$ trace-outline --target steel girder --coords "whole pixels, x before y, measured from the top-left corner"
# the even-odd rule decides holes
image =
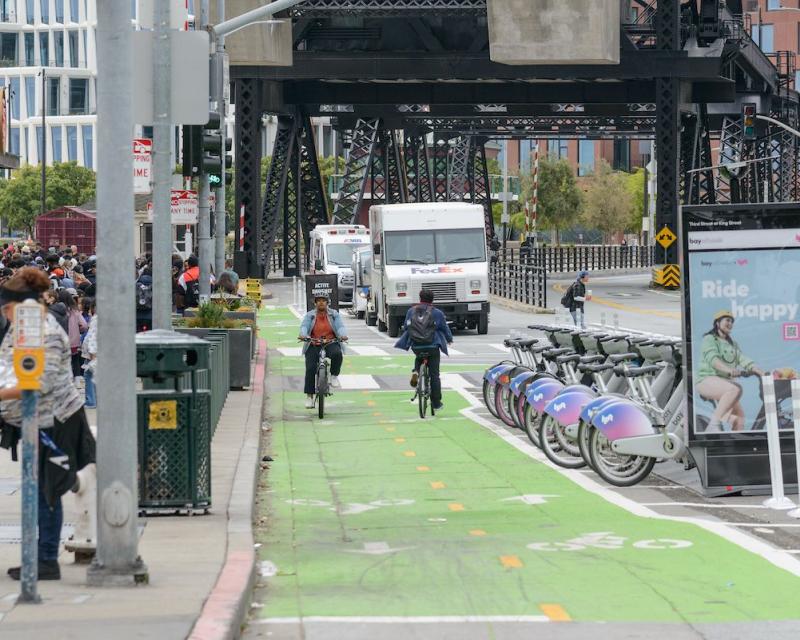
[[[434,132],[432,153],[433,157],[432,170],[433,194],[433,201],[438,202],[446,202],[448,195],[448,175],[450,164],[450,156],[451,150],[449,137],[445,134]]]
[[[389,204],[404,203],[408,201],[408,195],[407,180],[404,170],[404,165],[396,131],[390,130],[385,133],[384,160],[384,164],[387,174],[387,193]]]
[[[675,233],[677,232],[678,212],[678,201],[680,190],[680,175],[679,168],[680,146],[679,136],[680,126],[679,98],[680,80],[673,78],[662,78],[657,81],[658,89],[656,143],[656,154],[658,170],[657,178],[656,228],[654,234],[666,225]],[[673,243],[669,250],[658,252],[661,257],[657,262],[665,264],[677,264],[677,243]]]
[[[301,225],[305,246],[308,246],[309,234],[312,229],[319,224],[327,224],[329,220],[328,204],[324,185],[318,163],[318,156],[310,117],[306,115],[303,119],[303,126],[298,135],[299,149],[299,160],[301,187],[301,199],[299,205],[301,213]]]
[[[471,189],[469,182],[469,167],[472,159],[473,137],[469,135],[465,135],[456,140],[453,146],[448,169],[447,182],[447,201],[464,201],[470,193]]]
[[[359,120],[353,133],[342,188],[333,212],[333,224],[355,224],[359,218],[359,212],[371,168],[376,146],[380,124],[379,118],[369,120]]]
[[[262,222],[262,232],[263,244],[261,256],[261,264],[268,268],[269,262],[277,232],[282,220],[281,214],[285,206],[285,191],[292,159],[296,159],[294,153],[297,140],[298,119],[291,116],[279,116],[273,152],[266,180]]]
[[[299,218],[298,212],[301,195],[299,164],[299,140],[295,138],[287,168],[283,202],[283,277],[293,277],[301,273]]]
[[[432,187],[427,143],[425,135],[406,131],[404,137],[404,160],[408,191],[408,202],[432,202]]]
[[[235,210],[237,214],[244,207],[244,225],[242,230],[238,220],[235,225],[236,267],[237,272],[246,277],[260,277],[263,273],[260,264],[262,242],[260,221],[261,203],[261,184],[260,169],[261,150],[262,81],[255,79],[242,79],[235,82],[234,87],[237,109],[235,133],[236,154],[235,169]],[[238,249],[243,239],[243,252]]]
[[[743,134],[741,118],[724,117],[720,137],[720,165],[732,165],[741,161],[743,152]],[[716,184],[717,200],[721,203],[732,203],[739,202],[741,197],[739,177],[741,173],[741,168],[736,166],[718,172]]]
[[[654,113],[637,115],[617,116],[593,115],[589,116],[563,115],[522,117],[499,116],[410,118],[406,121],[424,129],[436,131],[441,135],[449,134],[452,138],[462,134],[490,136],[494,138],[513,137],[559,138],[582,137],[587,135],[604,136],[621,135],[651,138],[655,134],[656,118]]]
[[[486,138],[480,138],[473,141],[469,166],[469,181],[471,186],[472,202],[484,207],[485,228],[487,238],[491,238],[495,235],[490,184],[485,146]]]
[[[319,18],[352,14],[367,14],[371,16],[394,15],[407,16],[417,14],[441,13],[454,14],[486,14],[487,0],[307,0],[291,10],[292,15],[309,18],[314,17]]]

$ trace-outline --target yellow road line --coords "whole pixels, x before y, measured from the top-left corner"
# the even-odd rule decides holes
[[[416,453],[413,451],[406,451],[402,454],[406,457],[416,457]]]
[[[465,508],[463,504],[457,503],[452,503],[448,505],[449,510],[453,511],[454,512],[460,512],[465,510]]]
[[[394,439],[394,441],[397,443],[403,443],[406,441],[405,438],[401,437],[399,437]]]
[[[540,609],[545,616],[552,622],[568,622],[572,620],[566,610],[560,604],[541,604]]]
[[[417,466],[416,469],[417,471],[422,472],[426,472],[430,471],[430,468],[427,466]]]
[[[505,568],[522,568],[523,564],[521,560],[518,556],[514,555],[508,556],[500,556],[501,565]]]
[[[435,482],[430,482],[430,484],[431,488],[437,490],[446,488],[446,486],[444,482],[440,481],[433,481]]]
[[[469,530],[469,534],[473,536],[479,537],[486,536],[487,532],[483,530],[479,529]]]
[[[622,304],[603,298],[593,295],[590,302],[615,309],[635,313],[675,319],[681,319],[680,312],[661,311],[641,308]],[[566,287],[559,284],[554,284],[553,289],[561,294],[566,291]]]

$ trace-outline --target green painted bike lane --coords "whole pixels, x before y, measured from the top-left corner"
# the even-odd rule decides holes
[[[273,390],[269,412],[273,416],[270,452],[273,458],[260,504],[258,538],[261,560],[275,566],[275,575],[267,579],[267,597],[259,614],[266,618],[316,616],[525,616],[542,614],[580,621],[725,622],[794,619],[800,617],[794,598],[800,579],[757,555],[693,524],[639,517],[578,486],[563,475],[524,454],[466,416],[467,401],[456,392],[445,392],[445,411],[431,420],[419,420],[409,392],[339,392],[329,402],[325,421],[303,408],[302,394]],[[281,345],[272,323],[298,321],[283,309],[265,312],[263,328],[271,348]],[[268,368],[274,376],[281,376],[289,360],[272,351]]]

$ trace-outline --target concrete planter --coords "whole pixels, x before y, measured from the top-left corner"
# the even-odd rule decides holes
[[[537,65],[620,64],[620,0],[487,0],[487,8],[491,59],[499,63],[513,65]]]
[[[228,331],[229,348],[230,389],[237,389],[245,388],[251,386],[251,359],[253,355],[253,333],[250,328],[230,329],[219,329],[199,328],[177,327],[176,331],[203,338],[211,331]]]

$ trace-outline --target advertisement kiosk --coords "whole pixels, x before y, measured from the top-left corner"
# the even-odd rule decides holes
[[[702,483],[709,494],[768,490],[770,482],[765,414],[760,375],[774,375],[784,477],[787,488],[797,483],[794,446],[791,380],[800,376],[800,204],[778,204],[686,206],[682,211],[683,295],[686,345],[685,352],[689,447],[698,466]]]

